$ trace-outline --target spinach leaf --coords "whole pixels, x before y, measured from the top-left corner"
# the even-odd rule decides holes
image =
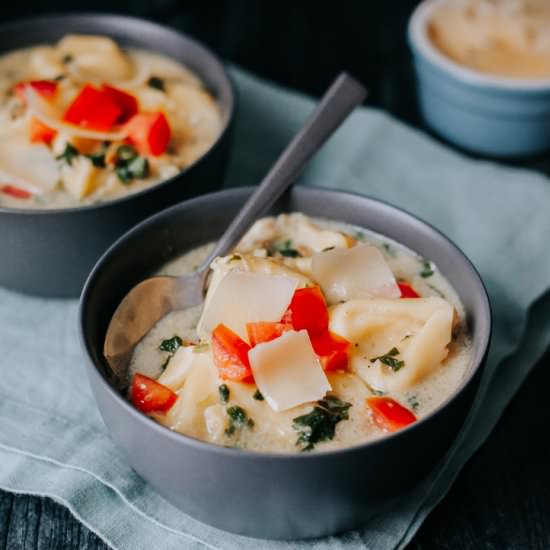
[[[138,155],[134,148],[128,145],[121,145],[117,150],[115,168],[115,172],[122,183],[127,183],[136,178],[146,178],[149,174],[149,164],[147,159]]]
[[[251,429],[254,427],[254,421],[250,418],[249,418],[247,413],[242,407],[238,406],[231,406],[226,409],[229,420],[225,433],[228,436],[234,435],[237,429],[242,429],[243,427],[247,427]]]
[[[155,76],[151,76],[147,81],[147,85],[152,88],[161,91],[165,92],[165,85],[164,80],[160,78]]]
[[[405,362],[396,358],[396,356],[400,354],[399,350],[395,347],[394,347],[385,354],[377,357],[371,358],[370,361],[374,363],[377,360],[384,364],[388,366],[395,372],[396,372],[405,366]]]
[[[263,395],[262,394],[259,390],[260,389],[256,389],[256,390],[253,395],[253,399],[260,401],[263,401],[264,399]]]
[[[177,350],[183,343],[182,339],[179,336],[175,335],[168,339],[163,340],[159,346],[159,350],[174,354]]]
[[[226,404],[229,400],[230,395],[230,391],[227,385],[223,384],[218,387],[218,390],[221,404]]]
[[[431,277],[434,273],[433,267],[430,261],[424,261],[423,264],[423,269],[420,273],[420,277],[426,278]]]
[[[336,426],[340,421],[349,419],[349,410],[351,403],[344,402],[335,396],[328,396],[318,402],[311,412],[293,419],[293,426],[299,433],[296,445],[301,446],[301,451],[309,451],[313,449],[317,443],[334,439]]]
[[[79,152],[74,146],[67,142],[65,149],[63,153],[56,157],[56,160],[60,160],[64,162],[71,167],[74,159],[79,156]]]
[[[276,251],[280,254],[285,257],[291,257],[293,258],[302,256],[300,252],[292,247],[292,241],[288,240],[283,243],[280,246],[276,247]]]

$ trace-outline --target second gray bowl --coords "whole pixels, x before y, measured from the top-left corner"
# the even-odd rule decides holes
[[[88,206],[54,210],[0,208],[0,285],[20,292],[49,297],[77,297],[91,268],[108,246],[125,231],[148,216],[177,202],[221,187],[231,142],[231,132],[235,108],[235,93],[228,75],[220,61],[209,51],[190,37],[171,29],[143,20],[130,17],[94,14],[60,15],[31,19],[4,25],[0,29],[0,55],[16,49],[55,42],[68,33],[99,34],[111,37],[123,46],[140,48],[164,54],[186,65],[198,75],[215,97],[221,108],[223,123],[222,133],[206,154],[174,177],[136,193],[111,201]]]

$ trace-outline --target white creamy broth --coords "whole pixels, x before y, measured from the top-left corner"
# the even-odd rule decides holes
[[[353,321],[338,334],[350,341],[345,369],[328,370],[325,374],[332,389],[327,393],[347,405],[347,418],[338,420],[333,437],[314,443],[312,452],[353,446],[380,437],[393,429],[379,423],[366,400],[375,396],[391,398],[419,419],[431,412],[449,397],[461,383],[471,364],[471,346],[465,323],[464,309],[455,291],[434,265],[393,240],[363,229],[323,220],[310,220],[300,213],[259,220],[231,255],[214,261],[213,274],[205,308],[212,307],[217,289],[229,272],[238,271],[284,276],[296,269],[298,288],[311,288],[316,283],[307,264],[315,254],[327,254],[335,249],[350,250],[365,244],[382,251],[381,257],[398,281],[407,281],[422,298],[404,300],[374,297],[330,303],[328,307],[331,331],[342,315],[341,309],[356,304],[400,306],[406,302],[423,307],[446,307],[454,311],[452,339],[446,347],[448,354],[427,373],[410,382],[405,378],[397,388],[391,377],[398,376],[415,367],[412,359],[396,371],[372,358],[390,351],[390,333],[404,321],[399,319],[370,343],[366,339],[354,341]],[[190,310],[173,312],[160,321],[138,345],[130,362],[129,382],[137,372],[168,386],[179,396],[167,413],[151,412],[153,418],[173,430],[217,444],[267,452],[296,452],[307,449],[298,440],[301,428],[295,426],[295,418],[310,414],[318,404],[316,400],[306,401],[282,411],[276,411],[268,400],[256,400],[257,384],[223,378],[216,369],[211,335],[201,333],[201,306]],[[163,265],[158,274],[181,275],[193,271],[208,255],[213,245],[208,243]],[[401,348],[410,340],[419,347],[419,336],[406,334],[399,345],[401,353],[389,358],[401,362],[405,356],[414,358],[414,350]],[[232,420],[229,408],[239,407],[254,424],[240,424],[231,433]],[[175,336],[180,337],[181,345],[174,355],[158,348]],[[226,403],[221,401],[219,389],[223,384],[230,395]],[[374,353],[365,352],[367,342]],[[392,383],[389,388],[383,386],[386,379]],[[284,257],[276,250],[286,250]],[[376,325],[367,330],[377,331]]]
[[[222,116],[219,106],[204,88],[200,79],[182,64],[161,54],[138,49],[123,49],[106,36],[69,35],[52,45],[42,45],[14,51],[0,57],[0,206],[15,208],[66,208],[112,200],[144,189],[176,175],[203,155],[217,139],[222,129]],[[92,88],[93,97],[85,96],[85,102],[75,106],[86,88]]]

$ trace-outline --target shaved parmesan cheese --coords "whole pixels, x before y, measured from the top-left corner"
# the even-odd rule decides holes
[[[256,384],[267,402],[276,411],[283,411],[299,405],[321,399],[332,388],[313,350],[307,331],[303,330],[298,332],[294,331],[287,332],[278,338],[269,342],[257,345],[249,351],[249,359]]]
[[[198,334],[202,337],[209,337],[211,333],[218,324],[222,323],[246,340],[247,336],[246,323],[265,321],[277,322],[281,319],[287,308],[298,285],[298,280],[292,277],[251,273],[244,272],[237,270],[231,270],[208,294],[203,311],[197,327]]]
[[[31,144],[25,136],[21,134],[0,138],[0,179],[19,186],[33,193],[38,194],[53,190],[57,185],[59,178],[59,168],[53,156],[45,144]]]
[[[372,298],[399,298],[401,294],[393,273],[386,262],[383,255],[376,247],[369,245],[358,245],[349,249],[337,248],[314,255],[312,263],[312,275],[320,285],[329,303],[336,303],[353,299]]]
[[[183,385],[194,359],[196,359],[198,354],[193,352],[195,346],[185,346],[179,348],[174,355],[170,359],[166,368],[157,381],[167,387],[174,391],[178,391]]]

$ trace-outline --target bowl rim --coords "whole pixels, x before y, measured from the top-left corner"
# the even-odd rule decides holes
[[[206,57],[210,58],[217,70],[225,81],[229,92],[227,114],[222,128],[216,139],[204,153],[194,161],[176,174],[133,193],[110,200],[77,206],[50,208],[25,208],[0,206],[0,214],[27,215],[36,215],[41,216],[63,214],[73,214],[79,212],[87,212],[116,205],[142,197],[172,183],[204,162],[230,131],[235,121],[238,105],[237,91],[235,81],[224,62],[208,47],[193,36],[173,27],[131,15],[105,12],[76,12],[70,11],[57,14],[40,15],[28,18],[17,18],[0,24],[0,33],[12,27],[41,24],[49,24],[53,21],[57,21],[77,18],[84,19],[92,19],[100,21],[108,19],[130,24],[129,33],[135,33],[131,30],[137,26],[147,27],[151,30],[187,40],[199,48]],[[41,44],[38,40],[20,48],[4,50],[0,51],[1,56],[26,47],[31,47]],[[176,61],[183,64],[180,60],[170,57]]]
[[[493,75],[472,69],[453,60],[445,55],[436,48],[429,38],[426,31],[428,19],[436,7],[448,3],[448,0],[423,0],[414,10],[409,20],[407,31],[408,42],[414,54],[420,54],[438,68],[460,80],[468,84],[482,88],[489,88],[505,90],[511,92],[535,92],[550,91],[550,77],[544,78],[521,78]]]
[[[480,322],[483,326],[479,351],[477,359],[473,357],[467,374],[456,389],[433,410],[405,428],[359,444],[338,449],[318,450],[312,453],[273,453],[230,448],[170,430],[139,411],[119,392],[110,385],[94,361],[90,352],[89,340],[85,333],[87,303],[89,302],[89,293],[104,264],[116,257],[119,248],[140,234],[147,231],[148,227],[175,213],[184,206],[198,208],[202,203],[214,197],[222,199],[236,194],[249,193],[256,188],[252,186],[244,186],[216,191],[186,200],[169,207],[143,220],[121,236],[111,245],[99,259],[90,273],[80,295],[78,317],[80,345],[84,355],[88,373],[97,378],[118,405],[140,423],[156,432],[160,437],[164,435],[178,445],[189,445],[199,451],[211,452],[240,459],[287,460],[321,460],[325,457],[334,455],[351,454],[382,445],[389,440],[395,440],[417,430],[444,409],[461,394],[480,372],[487,358],[492,336],[492,309],[485,285],[477,269],[459,247],[434,226],[415,215],[386,201],[365,195],[331,188],[298,185],[293,188],[299,188],[298,192],[313,193],[325,193],[330,196],[338,195],[351,196],[380,205],[388,212],[407,218],[411,218],[418,225],[423,226],[432,232],[455,251],[470,271],[479,289],[484,315]],[[98,409],[99,405],[95,398]]]

